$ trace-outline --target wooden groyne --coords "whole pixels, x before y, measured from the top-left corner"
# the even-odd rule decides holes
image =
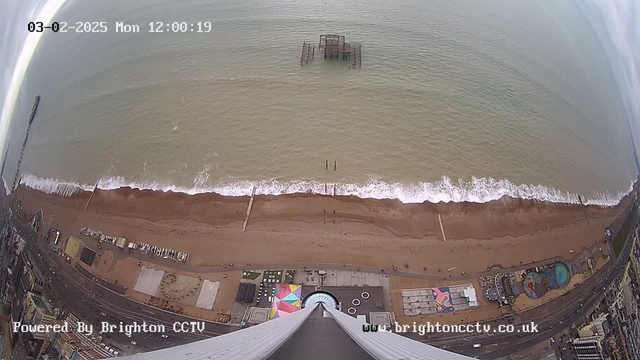
[[[23,156],[29,133],[31,125],[35,116],[40,99],[39,94],[36,98],[29,117],[28,125],[23,143],[18,161],[12,186],[13,191],[17,186],[17,181],[19,174],[20,167]]]
[[[83,215],[85,213],[89,206],[92,199],[93,198],[96,191],[98,187],[99,181],[97,181],[91,194],[87,202],[83,211]]]
[[[446,242],[446,236],[444,230],[442,221],[441,216],[439,213],[438,216],[439,223],[443,238],[443,241]]]
[[[252,192],[250,200],[248,206],[246,216],[242,229],[244,231],[246,230],[246,226],[247,226],[250,214],[254,200],[255,196],[256,187],[254,185]]]

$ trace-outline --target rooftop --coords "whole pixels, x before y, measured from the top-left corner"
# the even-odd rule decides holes
[[[32,299],[33,303],[35,304],[39,311],[41,311],[43,314],[53,316],[53,312],[52,311],[51,306],[47,300],[43,297],[37,294],[30,292],[29,291],[28,296],[28,297]]]

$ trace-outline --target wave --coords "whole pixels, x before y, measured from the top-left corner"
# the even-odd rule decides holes
[[[215,185],[205,186],[202,174],[198,174],[194,180],[194,187],[184,187],[156,182],[131,182],[122,177],[113,177],[100,179],[97,185],[99,189],[112,190],[127,187],[135,189],[183,193],[191,195],[206,193],[214,193],[226,196],[249,196],[255,186],[257,194],[277,195],[302,193],[325,194],[333,194],[333,185],[337,195],[350,195],[362,198],[387,199],[397,199],[404,203],[441,202],[468,202],[483,203],[499,199],[504,196],[558,203],[580,204],[580,199],[578,194],[540,185],[516,185],[507,180],[497,180],[490,178],[474,178],[470,181],[459,180],[455,182],[445,176],[437,182],[422,182],[409,184],[384,182],[373,177],[365,183],[348,183],[326,184],[321,182],[300,180],[288,181],[271,180],[255,181],[222,181]],[[68,197],[82,191],[92,191],[95,185],[85,184],[48,178],[42,178],[28,174],[21,178],[20,184],[50,194],[55,194]],[[581,196],[583,202],[590,205],[613,206],[632,190],[632,184],[627,192],[609,193],[595,193],[590,197]]]
[[[92,191],[93,187],[88,185],[78,184],[80,183],[62,181],[51,178],[41,178],[30,174],[26,174],[20,178],[20,184],[45,193],[48,194],[54,194],[68,197],[82,191]]]

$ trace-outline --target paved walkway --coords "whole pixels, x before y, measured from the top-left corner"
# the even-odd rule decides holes
[[[195,266],[153,256],[135,251],[128,253],[121,253],[114,251],[117,260],[124,259],[128,257],[147,262],[159,265],[194,273],[209,273],[267,269],[293,269],[302,270],[306,269],[315,270],[336,270],[353,271],[373,273],[382,273],[395,276],[420,279],[437,280],[469,280],[485,276],[494,275],[501,272],[511,272],[538,267],[567,260],[561,257],[556,257],[509,268],[502,268],[499,264],[493,266],[490,270],[483,272],[474,272],[462,274],[458,273],[445,271],[436,274],[432,273],[416,272],[405,271],[398,269],[385,268],[370,266],[355,265],[351,264],[300,262],[270,263],[250,263],[205,267]],[[95,247],[89,246],[95,251],[99,251]]]

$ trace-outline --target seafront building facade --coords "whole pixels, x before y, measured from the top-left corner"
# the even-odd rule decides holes
[[[28,292],[23,300],[22,311],[18,318],[13,318],[12,323],[20,323],[26,325],[54,325],[56,321],[56,317],[53,312],[52,308],[46,299],[40,295],[32,292]],[[27,354],[33,356],[37,359],[43,353],[44,353],[50,344],[53,333],[46,332],[32,331],[23,332],[19,329],[14,332],[12,328],[12,332],[17,342],[21,342],[25,345]]]
[[[620,358],[640,358],[640,319],[638,319],[640,304],[640,298],[639,294],[640,284],[640,279],[637,272],[638,264],[640,261],[640,252],[638,244],[639,234],[637,227],[628,240],[632,243],[632,249],[622,277],[611,286],[611,290],[606,299],[606,307],[610,315],[611,331],[610,341],[613,347]]]
[[[604,336],[609,333],[609,327],[607,319],[608,313],[603,313],[595,319],[588,324],[579,329],[579,336],[582,338],[593,336]]]
[[[604,360],[604,355],[602,345],[604,338],[603,336],[592,336],[590,337],[575,339],[572,343],[573,352],[576,359],[581,360]]]
[[[567,357],[572,356],[578,359],[593,359],[608,358],[617,360],[628,359],[640,359],[640,321],[638,317],[640,306],[640,279],[637,272],[640,262],[639,231],[637,225],[630,234],[627,245],[631,250],[623,255],[628,258],[621,259],[625,265],[621,277],[611,283],[606,287],[602,300],[591,315],[589,321],[579,327],[573,339],[569,340],[570,344]]]
[[[114,357],[119,354],[113,350],[101,345],[97,337],[81,333],[77,331],[77,324],[79,319],[72,314],[68,314],[64,322],[68,324],[68,332],[62,332],[54,334],[51,343],[54,351],[60,360],[100,359]],[[58,320],[57,324],[62,325],[64,321]]]

